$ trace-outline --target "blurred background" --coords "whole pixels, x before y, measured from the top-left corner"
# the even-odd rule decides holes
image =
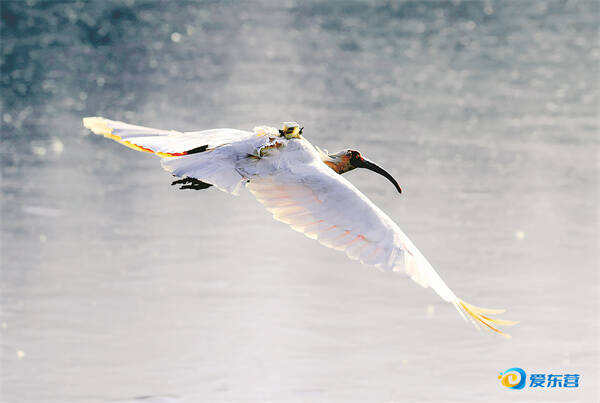
[[[599,308],[598,253],[599,7],[597,1],[205,1],[1,1],[1,161],[0,398],[3,402],[394,401],[597,401],[599,397]],[[510,340],[479,334],[436,295],[399,276],[359,265],[278,223],[247,192],[236,198],[213,189],[197,192],[176,190],[154,156],[138,153],[82,129],[83,116],[98,116],[166,129],[195,130],[222,127],[246,128],[296,119],[310,141],[332,151],[352,147],[389,170],[406,190],[400,197],[385,179],[365,172],[351,172],[347,177],[400,225],[458,295],[477,306],[509,309],[503,317],[521,321]],[[510,390],[500,385],[498,373],[517,366],[529,373],[580,374],[580,388]]]

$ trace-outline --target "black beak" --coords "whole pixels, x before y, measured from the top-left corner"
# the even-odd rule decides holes
[[[352,161],[352,165],[356,168],[365,168],[372,171],[377,173],[387,178],[395,187],[399,193],[403,193],[402,192],[401,188],[395,179],[385,170],[374,163],[366,159],[362,158],[363,159],[359,159]]]

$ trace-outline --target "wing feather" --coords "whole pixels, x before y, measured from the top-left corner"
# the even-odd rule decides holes
[[[212,149],[224,145],[256,136],[256,133],[234,129],[215,129],[193,132],[183,132],[150,128],[107,119],[100,117],[87,117],[83,119],[84,126],[96,134],[105,136],[136,150],[155,154],[163,158],[184,156],[195,153],[202,149]]]
[[[496,328],[494,324],[510,325],[516,322],[493,319],[483,315],[492,311],[470,305],[458,298],[445,283],[427,260],[396,224],[382,211],[343,177],[337,174],[319,160],[302,166],[288,169],[279,169],[269,176],[252,178],[246,185],[249,191],[272,213],[274,218],[289,225],[294,229],[330,248],[345,252],[348,257],[387,271],[404,272],[419,285],[432,288],[441,298],[454,305],[463,317],[468,317],[474,324],[481,324],[507,337],[510,337]]]
[[[232,149],[231,144],[242,143],[246,140],[260,136],[256,133],[233,129],[216,129],[194,132],[182,132],[144,127],[98,117],[89,117],[83,119],[84,126],[96,134],[103,135],[133,149],[154,154],[163,157],[161,163],[166,170],[179,177],[192,177],[215,186],[221,190],[234,194],[238,194],[243,178],[237,171],[235,165],[236,150]]]

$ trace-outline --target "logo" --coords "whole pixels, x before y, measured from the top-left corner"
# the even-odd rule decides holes
[[[501,373],[497,376],[501,381],[502,385],[516,390],[525,388],[526,374],[524,370],[520,368],[516,367],[515,368],[511,368]]]
[[[580,374],[554,374],[532,373],[529,377],[530,382],[528,386],[530,388],[578,388],[579,386]],[[509,388],[517,390],[522,389],[526,386],[527,378],[526,372],[522,368],[514,367],[500,373],[498,376],[502,385]]]

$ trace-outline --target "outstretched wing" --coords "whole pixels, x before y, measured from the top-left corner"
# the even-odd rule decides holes
[[[151,153],[163,157],[161,162],[164,169],[179,177],[188,177],[197,179],[207,184],[214,185],[221,190],[234,194],[238,194],[243,178],[235,169],[235,156],[238,151],[232,144],[238,145],[250,139],[254,139],[264,134],[260,131],[251,132],[234,129],[215,129],[193,132],[180,132],[172,130],[163,130],[133,125],[100,117],[88,117],[83,119],[84,126],[96,134],[103,135],[135,150]]]
[[[112,139],[126,146],[139,151],[153,153],[161,157],[178,157],[193,154],[252,137],[255,133],[234,129],[215,129],[193,132],[182,132],[171,130],[163,130],[128,124],[123,122],[110,120],[100,117],[87,117],[82,120],[85,127],[95,133]]]
[[[464,313],[475,322],[506,336],[508,336],[496,328],[494,324],[509,325],[517,323],[491,318],[485,315],[504,312],[499,310],[491,310],[475,307],[459,299],[444,282],[427,260],[402,231],[390,218],[349,182],[319,161],[299,166],[276,170],[271,176],[252,178],[246,186],[276,219],[290,225],[294,230],[298,231],[328,247],[343,251],[351,258],[384,270],[404,272],[423,287],[430,287],[444,300],[453,304],[464,317]]]

